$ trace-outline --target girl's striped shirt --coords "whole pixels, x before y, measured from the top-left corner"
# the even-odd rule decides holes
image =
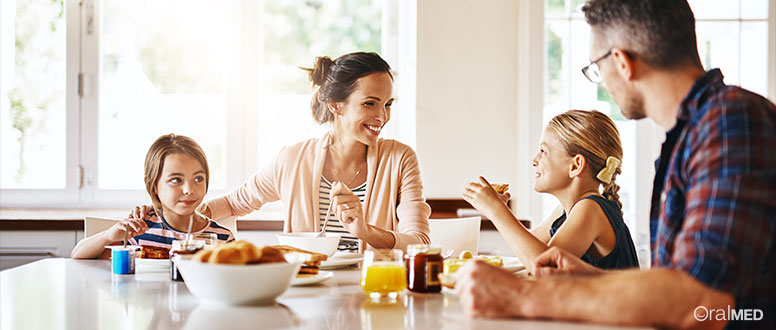
[[[180,231],[173,228],[164,220],[163,216],[157,216],[155,209],[147,212],[144,220],[149,229],[141,235],[135,236],[129,240],[129,244],[134,245],[149,245],[167,248],[171,248],[172,241],[185,239],[186,235],[186,231]],[[208,220],[209,222],[207,226],[200,230],[192,233],[192,235],[203,233],[216,233],[217,241],[230,242],[235,240],[233,233],[228,229],[223,227],[213,220]]]

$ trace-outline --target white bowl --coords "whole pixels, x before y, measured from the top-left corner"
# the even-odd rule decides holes
[[[286,245],[313,252],[324,254],[331,257],[337,250],[341,235],[337,233],[325,233],[325,236],[317,237],[318,232],[298,232],[294,233],[282,233],[276,235],[279,245]]]
[[[202,263],[197,261],[185,260],[175,261],[189,290],[192,294],[201,300],[230,304],[262,304],[273,303],[276,297],[282,294],[289,286],[291,281],[296,275],[301,265],[297,263],[272,263],[252,265],[229,265]]]

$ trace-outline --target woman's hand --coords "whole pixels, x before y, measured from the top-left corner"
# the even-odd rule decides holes
[[[356,237],[362,239],[366,239],[369,229],[364,218],[363,208],[359,198],[346,186],[340,182],[336,182],[333,186],[329,196],[332,203],[332,209],[335,215],[340,221],[345,229]]]
[[[149,228],[144,220],[131,218],[122,220],[112,226],[103,233],[109,240],[111,242],[123,241],[125,231],[128,231],[128,237],[132,237],[136,236],[141,235],[146,232]]]
[[[463,194],[463,199],[469,203],[487,218],[494,219],[494,215],[499,208],[506,209],[506,201],[511,197],[508,192],[500,195],[483,176],[479,176],[479,182],[471,182],[466,185]]]

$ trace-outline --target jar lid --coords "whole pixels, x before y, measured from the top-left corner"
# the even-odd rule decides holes
[[[407,248],[407,253],[410,255],[421,253],[432,254],[441,254],[441,245],[421,244],[410,244]]]

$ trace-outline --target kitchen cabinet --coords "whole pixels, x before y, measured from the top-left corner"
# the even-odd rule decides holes
[[[83,235],[83,231],[67,230],[52,230],[48,231],[30,230],[5,230],[0,232],[0,270],[3,270],[46,258],[63,257],[69,257],[71,252],[75,245]]]

